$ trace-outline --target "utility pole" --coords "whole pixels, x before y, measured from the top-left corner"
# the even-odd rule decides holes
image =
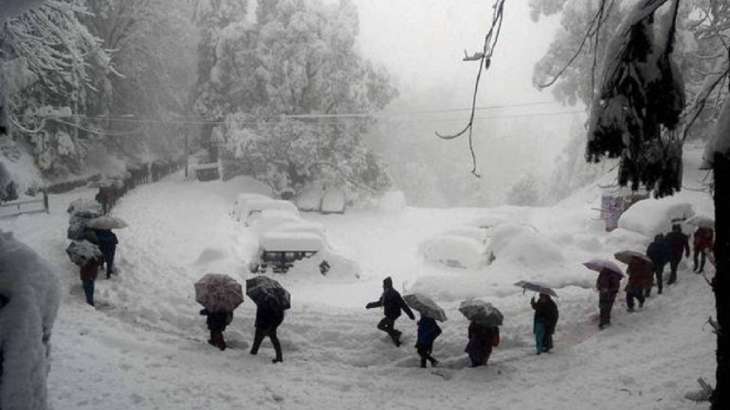
[[[185,131],[184,132],[185,142],[184,146],[186,163],[185,164],[185,179],[187,180],[189,176],[188,174],[189,172],[189,147],[188,134],[187,130]]]

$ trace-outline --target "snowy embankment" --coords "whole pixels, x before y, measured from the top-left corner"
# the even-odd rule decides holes
[[[682,395],[695,388],[698,375],[712,381],[714,336],[703,324],[714,308],[711,291],[702,278],[682,266],[678,285],[651,299],[640,313],[625,313],[622,291],[614,309],[613,327],[601,332],[596,329],[597,295],[591,288],[596,276],[579,264],[592,257],[609,257],[619,249],[643,249],[650,238],[624,229],[605,234],[595,209],[601,197],[598,188],[590,187],[552,208],[444,209],[354,210],[342,215],[304,214],[304,218],[323,225],[335,250],[360,264],[361,278],[342,276],[326,277],[299,268],[277,277],[292,293],[292,306],[280,330],[285,363],[273,366],[267,342],[256,358],[246,352],[252,337],[254,307],[250,300],[243,302],[226,334],[232,348],[223,352],[206,345],[207,332],[194,300],[192,284],[207,272],[227,273],[244,281],[249,275],[246,263],[257,247],[256,234],[228,216],[238,192],[261,189],[244,180],[204,183],[186,182],[176,175],[160,183],[138,188],[123,199],[113,213],[129,222],[130,228],[119,231],[118,266],[120,275],[97,283],[99,311],[84,305],[77,270],[64,255],[66,219],[64,204],[88,191],[51,197],[52,215],[25,216],[0,223],[57,265],[67,290],[54,335],[54,363],[50,378],[50,398],[56,408],[152,409],[329,408],[587,408],[686,408],[692,405]],[[375,327],[380,313],[364,310],[364,304],[379,297],[382,277],[392,276],[398,290],[429,292],[445,309],[449,317],[433,353],[443,364],[434,371],[417,368],[415,324],[403,316],[396,325],[404,332],[404,345],[398,349]],[[478,270],[455,269],[423,262],[416,251],[424,240],[458,226],[468,226],[486,218],[506,219],[515,227],[501,232],[500,249],[493,264]],[[467,296],[485,297],[505,314],[502,342],[486,368],[465,369],[466,320],[457,312],[458,301]],[[534,356],[530,297],[511,284],[522,279],[539,280],[558,287],[561,316],[556,336],[556,351],[550,355]],[[708,194],[684,191],[682,199],[705,213],[712,208]],[[689,172],[684,185],[698,184],[702,174]],[[698,159],[690,155],[685,170],[692,170]]]

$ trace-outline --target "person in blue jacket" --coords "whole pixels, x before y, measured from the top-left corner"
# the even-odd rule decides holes
[[[417,337],[417,342],[415,346],[420,357],[421,364],[421,368],[427,368],[427,361],[431,362],[432,367],[434,367],[439,363],[435,358],[431,356],[434,340],[443,332],[435,320],[422,314],[421,318],[418,322]]]
[[[96,237],[98,242],[98,246],[103,255],[106,266],[106,274],[108,280],[111,276],[113,269],[116,246],[118,242],[117,236],[110,230],[96,230]]]
[[[392,279],[388,277],[383,280],[383,293],[378,301],[366,304],[366,309],[379,307],[383,307],[385,316],[376,327],[389,335],[397,347],[401,346],[400,338],[401,332],[393,327],[395,322],[403,310],[411,320],[415,320],[414,314],[404,301],[399,292],[394,289],[392,283]]]

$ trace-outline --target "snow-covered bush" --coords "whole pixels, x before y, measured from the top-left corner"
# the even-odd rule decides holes
[[[4,410],[45,410],[47,395],[46,382],[50,364],[50,337],[60,302],[60,286],[57,278],[46,263],[30,248],[13,238],[12,234],[0,231],[0,296],[4,301],[0,306],[0,407]]]
[[[441,264],[452,267],[468,269],[478,269],[488,264],[488,258],[485,245],[482,241],[466,236],[451,234],[442,234],[429,239],[420,244],[418,251],[425,260]]]
[[[344,213],[346,206],[346,196],[344,191],[337,189],[328,189],[324,194],[322,198],[321,213]]]
[[[623,213],[619,220],[618,227],[641,234],[649,238],[653,238],[656,234],[669,232],[673,224],[677,221],[682,221],[693,216],[695,213],[691,204],[683,202],[675,197],[669,197],[656,200],[652,199],[648,199],[640,201],[633,205]]]

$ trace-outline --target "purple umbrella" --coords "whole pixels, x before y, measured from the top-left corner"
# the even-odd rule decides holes
[[[231,312],[237,308],[243,301],[243,297],[242,286],[234,279],[227,275],[221,274],[209,273],[204,276],[194,285],[196,297],[196,301],[202,305],[210,312]]]

